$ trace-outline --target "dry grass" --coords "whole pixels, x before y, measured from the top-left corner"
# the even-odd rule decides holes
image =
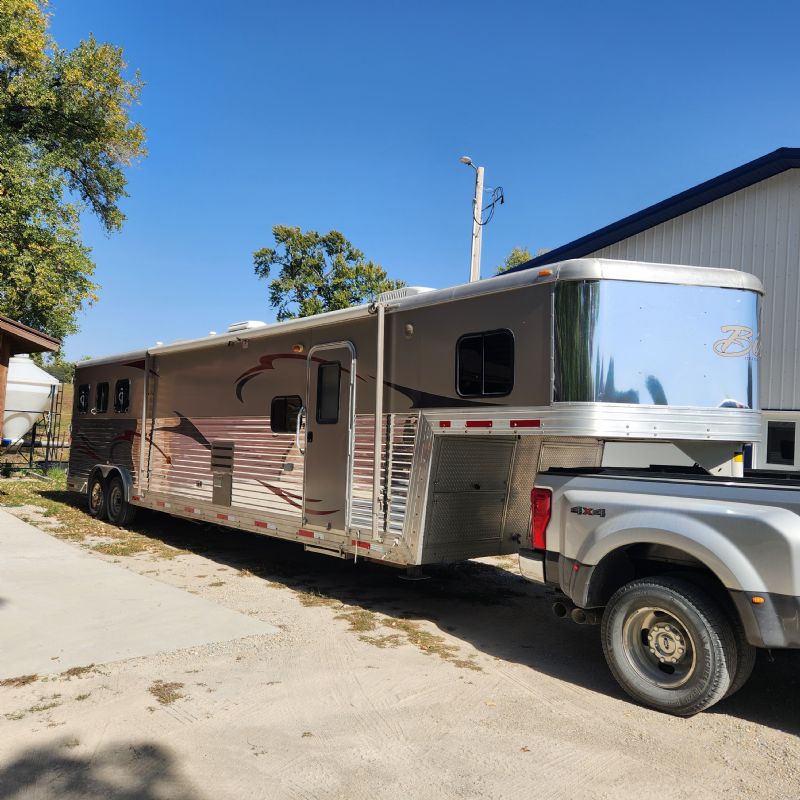
[[[29,675],[19,676],[2,680],[0,680],[0,687],[21,687],[37,681],[39,677],[37,674],[31,674]]]
[[[84,543],[97,552],[114,557],[127,557],[146,554],[159,559],[171,559],[185,552],[136,531],[123,529],[91,518],[76,493],[69,498],[76,501],[75,506],[66,499],[66,474],[58,470],[44,479],[35,481],[19,478],[0,479],[0,506],[41,528],[57,538]],[[64,492],[64,500],[51,497]],[[32,514],[30,508],[35,508],[36,513]]]
[[[178,682],[165,682],[161,680],[155,680],[148,690],[156,699],[161,705],[169,705],[186,696],[178,690],[183,688],[185,684]]]
[[[323,595],[313,591],[309,592],[298,591],[296,594],[301,604],[306,607],[324,606],[333,607],[342,605],[340,601]]]
[[[91,673],[99,672],[99,670],[93,663],[85,666],[79,666],[73,667],[62,672],[59,676],[69,679],[73,677],[79,677]]]
[[[379,621],[378,617],[372,612],[362,609],[357,609],[345,612],[337,615],[335,618],[344,620],[349,623],[349,630],[361,633],[372,631],[378,627]]]

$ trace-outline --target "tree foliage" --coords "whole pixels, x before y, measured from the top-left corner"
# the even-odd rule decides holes
[[[129,109],[137,100],[142,84],[138,74],[130,80],[123,76],[126,68],[121,49],[89,37],[73,50],[60,49],[49,35],[45,0],[0,0],[0,312],[59,338],[77,330],[75,318],[82,306],[95,300],[94,265],[80,237],[80,212],[88,208],[109,233],[120,229],[125,218],[118,204],[126,194],[124,168],[145,154],[143,128],[129,119]]]
[[[303,317],[347,307],[372,300],[379,294],[405,285],[403,281],[389,279],[385,270],[374,262],[365,260],[363,252],[354,247],[340,232],[332,230],[324,235],[312,230],[303,231],[298,227],[275,225],[272,230],[276,246],[259,249],[253,255],[256,276],[269,279],[274,268],[280,271],[269,281],[269,303],[276,310],[279,321],[297,317]]]
[[[496,274],[501,274],[508,271],[510,269],[532,259],[533,257],[527,248],[514,247],[501,265],[496,268]]]

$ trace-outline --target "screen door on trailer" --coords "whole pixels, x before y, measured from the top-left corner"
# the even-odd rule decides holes
[[[350,342],[336,342],[312,347],[308,354],[307,407],[303,506],[304,524],[344,531],[348,517],[350,484],[352,472],[354,409],[355,397],[355,349]]]

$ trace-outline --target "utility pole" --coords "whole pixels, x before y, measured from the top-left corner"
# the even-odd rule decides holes
[[[484,167],[480,166],[475,168],[476,175],[475,186],[475,193],[473,201],[473,222],[472,231],[471,254],[470,282],[479,281],[481,276],[480,270],[482,235],[483,225],[481,221],[484,178]]]

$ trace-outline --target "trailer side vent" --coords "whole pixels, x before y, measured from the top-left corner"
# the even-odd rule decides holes
[[[217,505],[231,506],[232,497],[232,482],[234,458],[234,441],[219,441],[211,442],[211,468],[213,480],[212,502]]]

